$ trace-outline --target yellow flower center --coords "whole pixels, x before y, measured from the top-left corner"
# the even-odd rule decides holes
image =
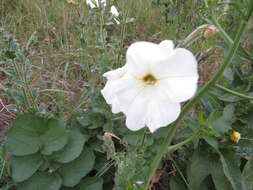
[[[147,85],[154,85],[157,81],[156,77],[151,73],[148,73],[140,79]]]

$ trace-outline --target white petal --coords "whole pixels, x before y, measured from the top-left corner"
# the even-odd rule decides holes
[[[108,105],[109,103],[112,107],[112,112],[115,113],[119,113],[120,111],[120,105],[118,100],[115,94],[115,87],[117,87],[117,85],[118,81],[108,81],[105,86],[101,91],[102,95],[103,95]]]
[[[119,15],[119,13],[115,6],[114,5],[112,6],[111,7],[110,11],[113,16],[118,17]]]
[[[153,95],[153,89],[149,87],[146,87],[134,98],[132,102],[131,102],[126,114],[126,126],[131,130],[135,131],[145,127],[147,113],[149,105],[149,102]]]
[[[165,61],[161,61],[155,65],[156,64],[153,64],[151,69],[154,74],[160,79],[170,77],[196,77],[198,76],[197,69],[197,61],[193,54],[189,51],[185,49],[181,48],[176,48],[172,53],[167,55],[167,59]]]
[[[164,91],[166,92],[171,101],[176,102],[182,102],[187,100],[191,98],[195,93],[197,89],[198,76],[195,77],[172,77],[162,80],[161,79],[158,83],[159,88]]]
[[[110,71],[109,71],[103,74],[103,76],[107,78],[107,80],[116,80],[121,78],[126,72],[127,71],[126,66],[120,68]]]
[[[142,76],[151,71],[150,70],[152,64],[154,65],[161,60],[165,59],[164,53],[160,47],[156,44],[150,42],[146,42],[142,41],[143,42],[137,42],[133,44],[128,48],[126,56],[126,64],[128,67],[128,71],[137,78],[144,77]]]
[[[120,110],[124,113],[126,113],[129,107],[135,98],[141,91],[145,86],[138,80],[131,75],[127,73],[118,81],[118,82],[114,90],[116,97],[117,95],[118,100],[120,103]]]
[[[168,55],[172,53],[173,53],[174,47],[173,41],[169,40],[166,40],[162,41],[159,45],[159,46],[162,50],[163,52],[164,50],[164,53],[168,54]]]
[[[100,0],[101,5],[104,7],[106,6],[107,2],[106,0]]]
[[[120,21],[116,18],[114,18],[114,20],[118,26],[120,23]]]
[[[180,114],[180,105],[179,103],[175,103],[166,98],[163,97],[167,95],[163,95],[161,91],[160,92],[156,92],[156,94],[149,103],[148,107],[148,111],[146,117],[146,124],[150,130],[152,132],[153,132],[158,129],[158,128],[167,126],[168,125],[176,120]]]
[[[94,8],[98,6],[98,2],[99,1],[95,0],[95,1],[97,4],[93,3],[93,1],[91,0],[86,0],[86,4],[90,6],[92,8]]]

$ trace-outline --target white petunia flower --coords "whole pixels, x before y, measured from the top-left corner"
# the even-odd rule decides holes
[[[97,8],[101,6],[104,7],[106,6],[106,0],[86,0],[86,4],[90,6],[92,8]]]
[[[126,126],[131,130],[135,131],[147,126],[150,130],[152,132],[173,122],[177,119],[180,113],[180,102],[184,102],[192,97],[196,91],[198,78],[197,67],[197,61],[193,54],[189,51],[183,48],[174,48],[173,42],[169,40],[164,40],[160,44],[156,44],[149,42],[136,42],[129,47],[126,54],[126,63],[124,67],[111,71],[107,72],[103,75],[108,80],[101,92],[107,103],[112,106],[112,112],[115,113],[123,112],[126,116]]]
[[[118,17],[119,15],[119,13],[115,6],[113,6],[115,5],[111,6],[110,11],[113,16]]]

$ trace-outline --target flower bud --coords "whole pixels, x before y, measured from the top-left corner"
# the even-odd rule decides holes
[[[203,37],[207,38],[213,36],[220,31],[213,25],[209,24],[205,24],[203,25],[202,25],[198,27],[190,34],[186,37],[180,45],[180,46],[185,47],[189,46],[190,45],[194,42],[198,40],[199,38],[200,40],[202,36]]]
[[[66,2],[70,5],[77,5],[79,4],[75,1],[73,0],[69,0]]]
[[[230,136],[231,141],[232,141],[236,143],[238,143],[241,138],[241,134],[239,132],[235,131],[234,130]]]
[[[208,24],[207,24],[204,29],[203,36],[206,38],[212,37],[213,36],[217,33],[219,32],[219,28],[218,30],[214,25]]]

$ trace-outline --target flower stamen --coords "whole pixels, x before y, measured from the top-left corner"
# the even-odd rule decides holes
[[[153,85],[157,82],[157,78],[151,73],[147,73],[146,75],[141,78],[142,82],[143,82],[147,85]]]

